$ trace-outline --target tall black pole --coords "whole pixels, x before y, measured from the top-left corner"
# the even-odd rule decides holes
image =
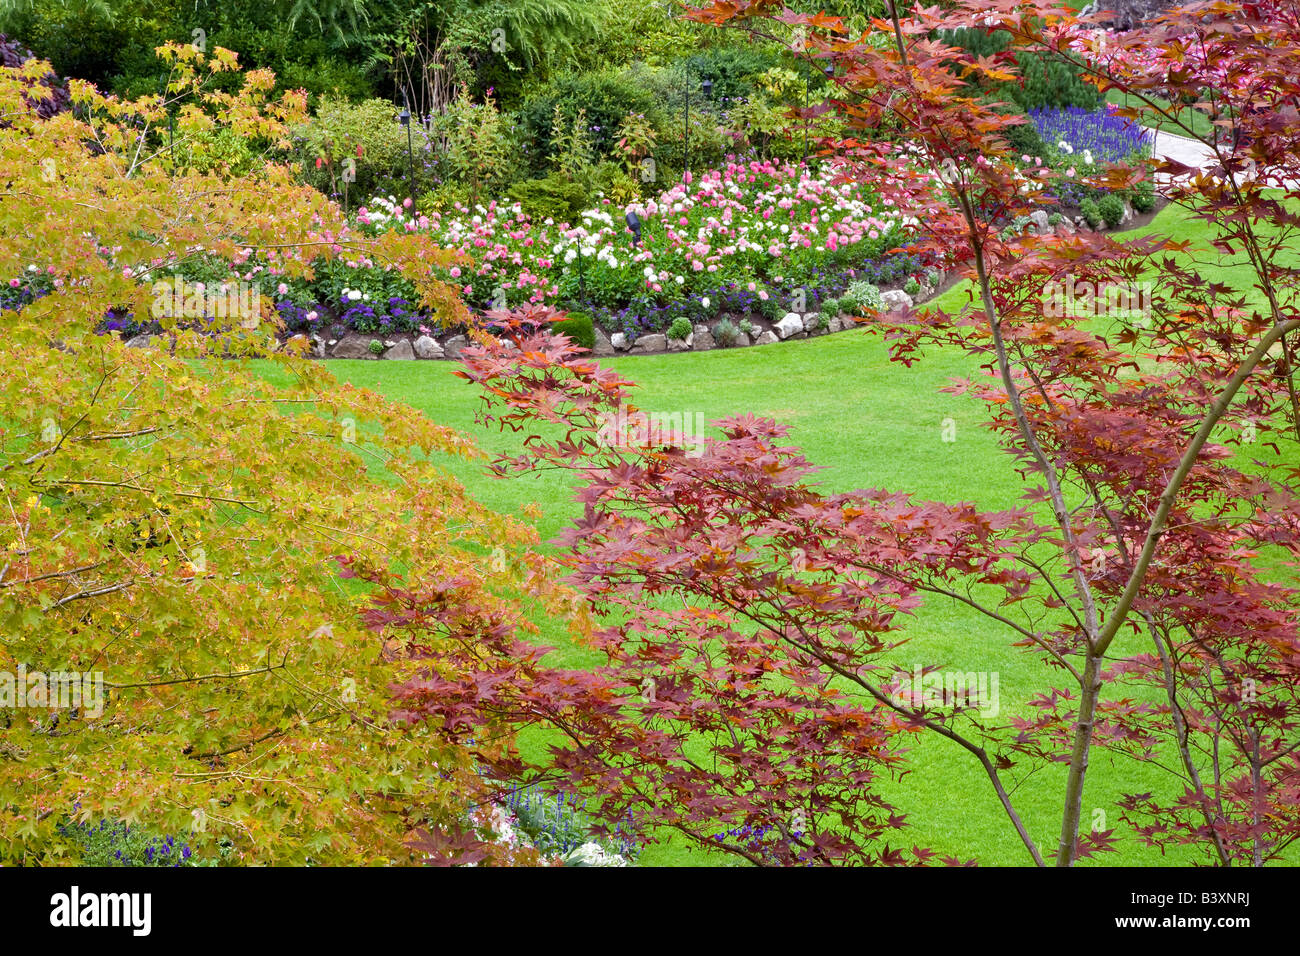
[[[803,165],[806,166],[808,159],[808,118],[807,113],[809,105],[809,88],[810,82],[808,73],[805,71],[805,98],[804,109],[805,113],[804,120],[803,151]]]
[[[404,103],[408,116],[408,120],[406,124],[408,136],[408,164],[409,184],[411,204],[411,213],[414,214],[416,204],[414,167],[413,158],[412,132],[409,117],[409,101],[404,88]]]
[[[684,174],[683,179],[686,183],[689,178],[689,100],[690,82],[688,78],[686,89],[685,104],[684,154]]]

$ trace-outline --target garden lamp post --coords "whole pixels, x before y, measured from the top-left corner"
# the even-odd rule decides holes
[[[638,246],[641,240],[641,223],[637,214],[634,210],[629,210],[625,216],[625,220],[629,228],[633,234],[633,247]]]
[[[415,193],[415,185],[411,123],[411,115],[409,107],[409,101],[405,87],[403,87],[403,108],[398,117],[399,123],[407,128],[408,142],[408,176],[412,215],[414,215],[415,204],[416,200]]]

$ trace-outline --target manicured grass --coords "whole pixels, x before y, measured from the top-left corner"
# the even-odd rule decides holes
[[[1212,132],[1213,125],[1208,115],[1195,109],[1183,110],[1178,119],[1183,125],[1154,113],[1142,112],[1141,122],[1145,125],[1177,135],[1186,136],[1192,135],[1207,136]],[[1108,90],[1105,98],[1108,103],[1143,110],[1146,104],[1143,100],[1116,89]],[[1147,94],[1147,98],[1159,108],[1168,110],[1171,106],[1170,102],[1154,95]]]
[[[933,350],[911,369],[889,361],[883,341],[864,332],[852,332],[765,347],[608,360],[610,365],[639,384],[638,405],[650,412],[701,412],[708,421],[743,412],[771,416],[791,425],[790,441],[823,469],[819,480],[828,492],[874,487],[908,490],[923,498],[971,502],[989,509],[1019,506],[1024,488],[1008,457],[980,425],[984,411],[977,401],[939,392],[953,377],[972,374],[977,363],[955,350]],[[883,788],[916,827],[902,838],[987,865],[1016,865],[1029,862],[977,764],[957,746],[930,736],[916,737],[909,776]],[[911,641],[895,656],[902,664],[936,664],[956,670],[998,672],[1002,718],[1024,710],[1027,698],[1049,686],[1050,675],[1037,659],[1011,646],[1014,637],[961,604],[931,600],[905,628]],[[339,378],[373,389],[473,435],[488,452],[517,452],[521,436],[483,430],[472,423],[480,399],[475,388],[454,376],[450,362],[331,362]],[[506,481],[488,478],[477,464],[448,463],[478,499],[502,512],[516,512],[523,501],[540,507],[539,531],[548,540],[576,514],[567,480],[555,474]],[[1097,751],[1085,795],[1085,820],[1104,812],[1104,827],[1120,827],[1115,803],[1122,794],[1147,791],[1170,793],[1175,782],[1154,768]],[[1022,779],[1012,771],[1015,803],[1045,853],[1054,848],[1059,825],[1064,767],[1051,767]],[[1119,852],[1102,857],[1095,865],[1165,865],[1191,862],[1191,853],[1159,853],[1122,838]],[[673,865],[726,862],[669,838],[645,852],[643,863]],[[1170,208],[1148,228],[1200,240],[1203,232]],[[556,663],[581,666],[590,655],[567,644],[557,630],[546,640],[560,643]],[[960,307],[968,293],[959,285],[939,300],[948,309]],[[948,417],[956,424],[956,441],[943,442],[941,428]]]

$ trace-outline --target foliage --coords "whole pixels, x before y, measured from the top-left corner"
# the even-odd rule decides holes
[[[531,93],[519,110],[520,133],[524,141],[531,144],[534,151],[530,157],[534,170],[540,173],[553,158],[565,151],[558,141],[565,136],[571,145],[580,113],[582,118],[578,132],[585,142],[589,139],[592,162],[598,157],[623,160],[618,145],[625,119],[635,113],[648,118],[653,129],[661,129],[661,110],[653,94],[624,71],[611,69],[579,74],[564,74]]]
[[[884,304],[879,288],[870,282],[858,281],[850,284],[844,296],[841,300],[841,307],[848,311],[878,311],[884,308]]]
[[[462,88],[461,93],[437,121],[436,128],[445,145],[445,174],[467,185],[471,205],[486,196],[496,195],[513,179],[516,169],[517,145],[492,97],[487,97],[480,103],[472,103],[467,88]]]
[[[1120,197],[1112,193],[1104,196],[1097,202],[1097,212],[1108,227],[1113,229],[1117,227],[1124,214],[1124,203]]]
[[[397,111],[389,101],[373,99],[354,105],[341,100],[327,99],[321,102],[316,117],[296,130],[299,146],[298,153],[304,181],[330,195],[341,198],[345,190],[355,201],[376,195],[409,195],[412,160],[408,147],[408,130],[397,122]],[[434,161],[432,141],[422,128],[412,127],[411,146],[414,152],[415,187],[419,196],[432,182]]]
[[[730,319],[723,319],[715,323],[712,329],[712,334],[718,345],[724,348],[729,348],[735,345],[739,339],[740,329]]]
[[[1103,221],[1098,202],[1091,198],[1087,198],[1080,203],[1079,210],[1081,215],[1092,229],[1096,229],[1100,227]]]
[[[689,337],[693,331],[693,326],[690,320],[683,316],[675,319],[668,328],[666,334],[669,339],[683,341]]]
[[[253,252],[282,279],[307,278],[312,260],[346,254],[391,261],[409,276],[425,308],[453,310],[456,293],[428,275],[428,266],[450,258],[421,237],[350,235],[337,209],[275,164],[248,178],[167,168],[152,158],[167,116],[159,100],[117,101],[73,80],[74,109],[43,120],[24,102],[25,78],[5,68],[0,71],[0,178],[9,194],[0,207],[0,275],[45,272],[43,294],[5,313],[0,361],[25,373],[0,380],[0,494],[7,506],[0,536],[0,672],[77,672],[87,696],[8,710],[0,785],[0,856],[12,863],[51,863],[104,849],[77,832],[110,819],[130,827],[128,843],[166,833],[201,858],[243,863],[394,863],[477,846],[465,809],[481,790],[472,757],[428,727],[404,727],[388,692],[411,668],[400,647],[376,640],[357,617],[357,574],[388,567],[456,590],[455,613],[444,620],[446,635],[467,635],[527,593],[527,605],[560,616],[563,596],[531,549],[536,533],[471,501],[432,455],[474,456],[468,440],[363,390],[339,386],[324,367],[277,348],[274,316],[266,302],[220,316],[178,317],[158,298],[154,270],[181,269],[195,250],[253,282]],[[269,75],[236,73],[232,53],[174,46],[165,51],[176,86],[197,104],[177,117],[178,136],[214,128],[284,144],[305,115],[303,96],[275,97]],[[138,349],[93,330],[112,311],[154,317],[164,330],[158,348]],[[213,70],[232,73],[234,93],[206,85]],[[270,356],[275,375],[254,374],[245,358]],[[449,845],[415,837],[431,828],[457,835]],[[485,558],[496,547],[508,548],[508,567]]]
[[[52,70],[36,79],[29,80],[26,101],[29,106],[33,107],[41,118],[47,118],[69,108],[71,102],[66,83],[57,76]],[[15,69],[33,59],[34,54],[29,49],[0,33],[0,68]]]
[[[569,312],[564,319],[559,320],[554,323],[554,332],[567,336],[573,343],[589,350],[595,348],[595,335],[593,322],[590,316],[583,313]]]
[[[520,205],[521,209],[532,219],[540,221],[567,222],[576,221],[588,203],[589,197],[587,187],[558,172],[539,179],[527,180],[513,184],[506,192],[509,198]]]
[[[1154,183],[1149,180],[1144,180],[1136,185],[1133,190],[1132,205],[1135,211],[1140,214],[1149,213],[1154,209],[1156,202],[1156,195]]]

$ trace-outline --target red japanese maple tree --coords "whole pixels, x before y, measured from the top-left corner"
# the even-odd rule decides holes
[[[1166,794],[1128,794],[1120,815],[1150,845],[1195,844],[1217,865],[1275,861],[1300,834],[1300,639],[1295,557],[1300,536],[1293,333],[1300,328],[1294,243],[1300,220],[1300,8],[1293,2],[1195,4],[1140,32],[1105,35],[1061,7],[1009,0],[890,10],[867,36],[848,36],[837,18],[793,13],[768,0],[729,0],[694,11],[697,20],[778,36],[803,30],[805,54],[831,62],[853,136],[824,146],[823,155],[926,222],[924,249],[968,273],[973,301],[961,311],[909,309],[863,320],[909,366],[929,344],[965,349],[986,372],[951,389],[974,396],[1026,484],[1026,501],[995,512],[879,489],[826,495],[779,423],[747,416],[716,422],[723,436],[691,449],[684,437],[655,432],[609,442],[609,417],[636,415],[628,383],[549,330],[547,309],[495,315],[514,351],[487,341],[466,353],[466,376],[484,387],[487,422],[527,434],[520,456],[497,462],[501,474],[555,466],[577,472],[582,516],[560,540],[573,582],[600,623],[592,639],[603,663],[588,670],[547,667],[541,650],[505,627],[453,646],[418,639],[426,609],[418,582],[388,592],[384,626],[422,646],[428,674],[395,690],[402,712],[488,742],[493,727],[546,726],[555,743],[543,762],[484,747],[484,765],[503,777],[543,772],[599,796],[599,814],[612,824],[628,815],[759,863],[924,863],[933,851],[897,842],[905,817],[881,796],[880,779],[906,773],[908,737],[936,733],[962,746],[980,768],[1033,862],[1065,865],[1114,845],[1116,830],[1083,831],[1081,815],[1090,759],[1097,748],[1153,762],[1174,777]],[[1216,255],[1241,262],[1242,286],[1202,279],[1191,243],[1091,233],[1007,236],[1006,224],[1048,204],[1058,173],[1020,158],[1006,140],[1014,118],[974,92],[979,82],[1014,78],[1014,52],[1028,48],[1067,60],[1102,89],[1128,92],[1132,114],[1195,134],[1193,111],[1212,117],[1219,169],[1204,173],[1167,160],[1113,167],[1093,182],[1116,189],[1154,176],[1161,195],[1208,228]],[[899,692],[897,651],[912,612],[923,601],[960,601],[988,621],[988,635],[1040,656],[1046,668],[1029,713],[995,724],[970,701],[942,708]],[[1049,291],[1065,282],[1151,283],[1150,306],[1138,321],[1058,314]],[[1016,811],[1013,780],[1048,763],[1065,764],[1059,837],[1045,849]],[[962,26],[1008,31],[1014,43],[1006,54],[978,59],[943,42],[938,30]]]

